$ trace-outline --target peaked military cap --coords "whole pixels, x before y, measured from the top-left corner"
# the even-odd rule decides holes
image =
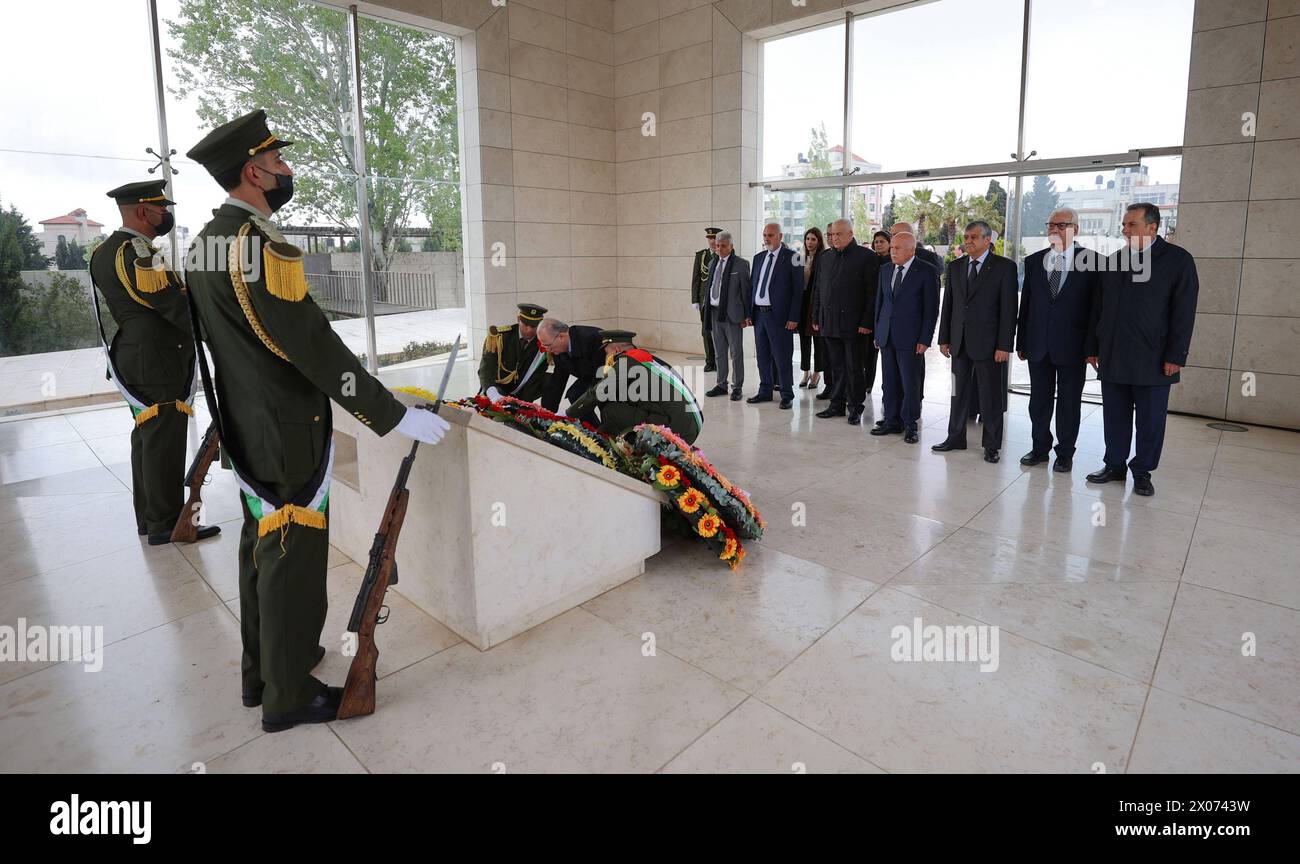
[[[636,334],[635,332],[621,329],[608,329],[599,331],[597,339],[602,347],[611,343],[632,342]]]
[[[187,157],[201,164],[214,177],[240,167],[258,153],[290,145],[295,142],[280,139],[268,129],[266,110],[258,109],[222,125],[213,130],[186,153]]]
[[[518,318],[526,323],[535,325],[541,321],[548,310],[544,307],[535,304],[525,303],[516,304],[519,310]]]
[[[709,238],[713,238],[722,233],[722,229],[715,227],[707,227],[705,230],[705,235]]]
[[[125,184],[107,192],[107,196],[114,199],[119,206],[143,203],[161,205],[172,205],[176,203],[165,196],[165,180],[160,179]]]

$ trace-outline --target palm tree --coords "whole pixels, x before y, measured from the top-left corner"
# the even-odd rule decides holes
[[[926,221],[934,218],[936,204],[933,200],[933,190],[929,187],[921,187],[912,190],[909,196],[898,200],[895,205],[895,220],[914,223],[917,242],[922,243],[926,234]]]

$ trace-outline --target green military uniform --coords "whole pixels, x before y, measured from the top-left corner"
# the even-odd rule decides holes
[[[715,366],[715,352],[712,332],[711,307],[709,300],[709,272],[713,262],[718,257],[711,249],[707,247],[696,252],[693,260],[691,282],[691,302],[698,306],[701,319],[705,361],[705,371],[712,371]],[[720,228],[708,227],[705,232],[707,238],[712,239],[722,232]]]
[[[550,355],[544,352],[539,356],[540,349],[536,337],[525,339],[521,331],[514,325],[491,326],[482,348],[479,368],[480,394],[494,386],[502,395],[509,395],[525,401],[538,401],[546,381],[545,375],[554,362]],[[522,303],[518,305],[518,321],[536,327],[541,321],[548,310],[535,304]]]
[[[194,349],[184,285],[173,271],[166,269],[157,249],[148,237],[130,229],[118,228],[92,254],[89,268],[93,284],[119,327],[108,349],[110,373],[130,405],[136,423],[131,435],[133,497],[138,533],[169,536],[183,508],[187,425],[193,391]],[[164,180],[130,183],[107,193],[120,205],[146,204],[173,205],[163,194]]]
[[[634,347],[608,356],[600,381],[570,406],[569,415],[590,420],[598,410],[600,431],[617,436],[642,423],[651,423],[668,427],[689,443],[694,443],[702,429],[703,419],[699,404],[686,384],[669,364],[643,349]],[[599,337],[602,345],[631,341],[635,333],[623,330],[603,330]]]
[[[229,197],[194,240],[186,276],[201,330],[215,362],[215,384],[223,445],[241,486],[244,520],[239,551],[243,686],[247,705],[248,695],[260,693],[264,715],[282,715],[304,707],[323,692],[323,684],[310,675],[326,614],[328,470],[333,458],[331,399],[381,436],[396,427],[407,409],[361,366],[353,352],[340,340],[308,293],[300,249],[286,244],[276,227],[252,206]],[[268,132],[265,111],[258,110],[214,130],[186,154],[217,176],[239,168],[256,153],[289,145]]]

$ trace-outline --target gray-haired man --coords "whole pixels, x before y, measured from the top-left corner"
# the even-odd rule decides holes
[[[713,397],[727,394],[730,386],[730,397],[732,401],[740,400],[744,377],[743,329],[752,324],[750,263],[735,252],[732,236],[729,232],[720,232],[717,237],[717,258],[710,267],[707,301],[710,305],[717,370],[717,383],[704,395]]]

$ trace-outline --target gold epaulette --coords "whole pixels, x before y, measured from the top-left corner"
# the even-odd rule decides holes
[[[127,244],[123,243],[118,249],[115,256],[115,269],[121,285],[132,300],[142,306],[152,309],[152,304],[139,296],[134,289],[129,275],[125,265],[124,255]]]
[[[299,302],[308,295],[308,286],[305,276],[303,250],[291,244],[273,241],[266,244],[263,250],[263,260],[265,271],[265,282],[268,292],[277,298],[292,302]]]
[[[485,339],[483,347],[483,353],[495,353],[500,354],[502,347],[502,338],[498,330],[494,325],[490,325],[488,334]]]
[[[227,262],[233,289],[240,307],[252,330],[265,347],[285,362],[291,362],[287,356],[269,336],[258,318],[250,300],[248,287],[243,275],[241,247],[252,227],[251,223],[245,223],[239,229],[235,242],[230,245]]]
[[[166,288],[170,283],[170,277],[160,256],[153,256],[149,258],[137,257],[134,264],[136,290],[145,294],[154,294]]]

